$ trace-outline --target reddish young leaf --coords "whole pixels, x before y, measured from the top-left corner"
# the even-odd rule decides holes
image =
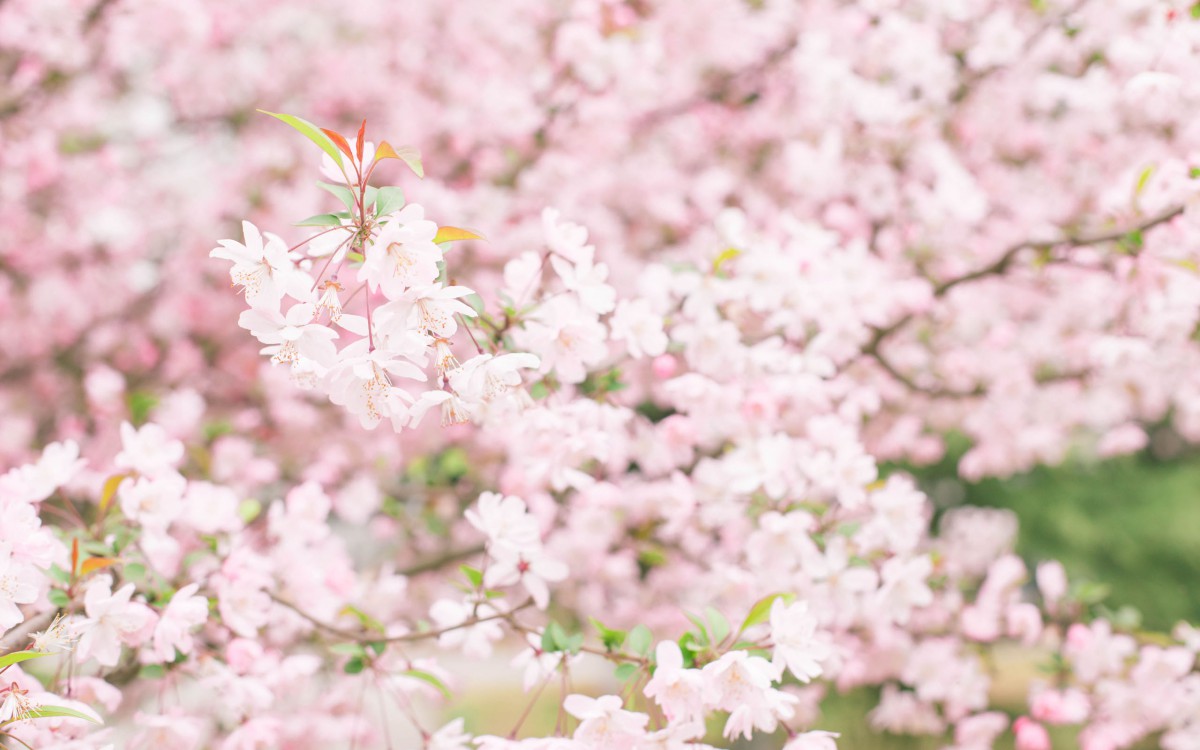
[[[321,132],[331,139],[337,146],[340,150],[348,156],[353,157],[349,144],[343,136],[335,131],[329,129],[321,128]]]
[[[81,568],[80,575],[85,576],[95,571],[103,569],[117,564],[119,561],[113,558],[99,557],[93,557],[84,561]]]
[[[389,158],[398,159],[407,164],[417,176],[423,178],[424,174],[419,150],[412,147],[404,146],[398,150],[393,147],[388,142],[384,141],[376,148],[375,160],[378,161]]]
[[[73,578],[78,571],[79,557],[79,541],[77,538],[72,540],[71,563],[71,574]]]
[[[366,121],[365,118],[362,122],[358,131],[356,145],[357,157],[360,164],[361,164],[363,157],[365,137],[365,131]]]

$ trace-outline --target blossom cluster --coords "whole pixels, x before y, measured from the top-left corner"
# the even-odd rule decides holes
[[[431,406],[441,406],[443,426],[459,423],[486,406],[503,406],[512,386],[520,383],[519,369],[538,366],[537,358],[522,354],[490,355],[477,348],[477,355],[463,363],[456,359],[451,342],[463,317],[475,317],[476,311],[462,300],[475,293],[467,287],[444,283],[445,263],[439,241],[477,237],[460,229],[440,230],[418,204],[406,204],[400,187],[373,188],[367,184],[379,161],[389,158],[404,160],[420,175],[424,169],[410,148],[402,154],[385,142],[379,148],[364,139],[365,121],[353,148],[339,133],[318,130],[298,117],[279,117],[306,133],[326,150],[323,175],[342,184],[321,183],[344,202],[346,211],[319,215],[302,223],[328,227],[290,249],[278,235],[261,233],[252,223],[243,222],[244,243],[224,239],[210,256],[232,262],[230,277],[242,290],[249,307],[238,320],[262,344],[273,365],[289,364],[293,380],[309,388],[319,388],[371,430],[386,419],[397,431],[419,422]],[[365,316],[345,312],[341,295],[348,275],[359,285],[350,297],[363,293]],[[417,394],[393,381],[433,384]],[[357,336],[356,340],[338,347],[342,332]],[[308,257],[299,257],[295,249],[306,244]],[[425,371],[432,364],[435,378]],[[320,271],[308,273],[315,262]]]
[[[280,741],[299,747],[351,741],[371,746],[390,731],[367,702],[349,698],[368,689],[417,728],[429,748],[704,748],[715,740],[706,730],[715,715],[726,741],[786,730],[788,750],[828,750],[837,735],[820,729],[819,706],[828,688],[883,687],[871,725],[893,733],[952,733],[954,748],[986,748],[1009,727],[1009,717],[989,706],[988,656],[1019,644],[1046,659],[1053,680],[1030,683],[1027,711],[1011,725],[1023,750],[1049,748],[1048,726],[1078,725],[1085,748],[1121,747],[1155,734],[1166,748],[1189,748],[1200,730],[1198,632],[1186,624],[1154,638],[1100,612],[1088,589],[1070,585],[1060,564],[1044,561],[1033,576],[1011,551],[1012,534],[995,536],[997,510],[963,509],[947,516],[937,537],[918,521],[928,500],[901,476],[864,485],[861,501],[812,503],[805,509],[751,513],[742,565],[746,593],[767,584],[781,590],[750,602],[744,592],[710,593],[705,583],[733,561],[719,561],[706,572],[695,558],[657,565],[653,578],[685,569],[699,583],[678,598],[680,610],[665,621],[653,621],[610,608],[583,631],[541,612],[552,598],[564,607],[604,582],[600,576],[569,576],[554,537],[576,539],[565,528],[547,533],[537,511],[519,497],[485,491],[467,510],[451,536],[486,541],[448,559],[399,567],[393,557],[366,561],[352,552],[339,519],[354,519],[365,488],[353,481],[329,493],[315,481],[296,486],[276,502],[240,501],[235,487],[179,474],[185,447],[154,424],[122,429],[121,448],[106,471],[95,472],[72,443],[49,445],[38,461],[0,475],[6,536],[0,605],[6,613],[0,731],[40,748],[105,747],[123,736],[92,724],[122,712],[135,711],[139,729],[121,745],[136,748],[254,747]],[[519,740],[497,735],[468,733],[461,718],[436,729],[416,706],[448,697],[471,678],[456,673],[454,653],[478,660],[524,642],[516,658],[532,700],[561,680],[561,712],[571,718],[557,738]],[[620,693],[591,697],[572,687],[586,660],[613,665]],[[60,503],[83,510],[78,525],[42,526],[37,517]],[[141,696],[116,687],[134,673],[153,690]],[[509,592],[518,585],[529,595],[525,604],[509,603]],[[465,559],[458,580],[440,568]],[[69,671],[37,668],[44,661],[70,663]],[[386,524],[372,533],[379,542],[392,533]],[[694,597],[717,603],[697,610]]]

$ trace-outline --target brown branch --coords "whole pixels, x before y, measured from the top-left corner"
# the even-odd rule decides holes
[[[798,32],[757,62],[744,68],[726,73],[718,77],[713,85],[704,90],[697,91],[684,99],[649,111],[640,116],[635,123],[635,131],[654,126],[688,112],[704,103],[727,104],[724,100],[735,86],[763,74],[784,59],[798,47],[800,39]]]
[[[482,553],[485,548],[482,543],[474,546],[462,549],[449,551],[437,557],[415,563],[396,572],[400,575],[409,577],[437,570],[447,565]]]
[[[1183,213],[1184,206],[1177,206],[1132,227],[1089,236],[1066,235],[1058,240],[1038,241],[1028,240],[1012,245],[995,261],[985,266],[957,277],[949,279],[935,286],[933,294],[937,297],[943,296],[958,285],[993,275],[1000,275],[1006,272],[1021,252],[1030,249],[1050,250],[1060,246],[1083,247],[1121,240],[1133,234],[1146,231],[1154,227],[1172,220]]]
[[[292,603],[268,591],[268,596],[276,603],[294,612],[319,629],[356,643],[401,642],[412,642],[439,637],[446,633],[494,620],[508,618],[513,614],[534,604],[532,597],[510,610],[482,617],[473,617],[457,624],[433,630],[414,632],[396,636],[389,636],[348,630],[323,621],[305,612]]]
[[[935,284],[932,296],[942,298],[957,286],[993,276],[1001,276],[1008,272],[1024,250],[1039,249],[1047,251],[1064,246],[1074,248],[1091,246],[1118,241],[1168,222],[1181,215],[1184,210],[1184,206],[1176,206],[1131,227],[1092,235],[1073,235],[1068,233],[1055,240],[1026,240],[1010,246],[995,260],[981,267]],[[873,328],[871,337],[862,350],[862,354],[872,358],[891,376],[910,390],[934,397],[969,398],[984,395],[985,391],[982,385],[969,390],[940,389],[922,386],[895,368],[882,353],[881,348],[885,340],[905,326],[917,316],[908,312],[887,326]],[[1087,373],[1066,373],[1037,380],[1041,383],[1084,377]],[[1066,259],[1052,259],[1051,262],[1059,262]]]

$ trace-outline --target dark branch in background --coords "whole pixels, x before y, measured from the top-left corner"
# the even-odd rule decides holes
[[[1027,250],[1040,250],[1049,252],[1058,247],[1078,248],[1119,241],[1142,233],[1180,216],[1185,209],[1181,206],[1177,206],[1128,228],[1092,235],[1077,235],[1067,234],[1056,240],[1027,240],[1010,246],[994,261],[979,268],[935,284],[932,296],[940,299],[958,286],[990,277],[1004,275],[1011,269],[1021,253]],[[915,314],[909,312],[887,326],[872,329],[872,335],[862,350],[862,354],[873,359],[891,376],[910,390],[934,397],[953,398],[969,398],[984,395],[986,389],[981,385],[968,390],[955,390],[922,386],[898,370],[884,355],[881,348],[885,341],[915,318]],[[1037,382],[1048,382],[1086,377],[1086,372],[1071,372],[1040,378]],[[1048,262],[1061,262],[1066,259],[1052,259]]]
[[[396,571],[401,575],[408,577],[437,570],[449,564],[472,557],[484,551],[484,545],[480,544],[471,547],[447,552],[439,556],[415,563],[409,567]]]
[[[697,107],[706,103],[729,105],[741,105],[743,101],[727,101],[730,94],[737,94],[736,87],[758,77],[783,60],[796,49],[800,41],[800,33],[794,33],[785,43],[767,53],[765,57],[754,64],[741,69],[722,74],[716,78],[714,84],[705,90],[696,92],[687,98],[650,111],[641,116],[636,123],[636,130],[656,126],[662,122],[686,113]]]
[[[1070,17],[1086,6],[1090,0],[1078,0],[1075,4],[1061,13],[1049,19],[1025,40],[1018,58],[1023,59],[1032,51],[1036,44],[1052,29],[1065,26]],[[989,77],[1010,67],[1009,65],[995,65],[990,67],[968,73],[961,78],[960,86],[954,97],[955,103],[959,103],[966,99],[976,88],[977,84]]]

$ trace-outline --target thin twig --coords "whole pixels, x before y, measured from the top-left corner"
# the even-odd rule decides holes
[[[1172,220],[1183,213],[1184,206],[1176,206],[1132,227],[1090,235],[1065,234],[1057,240],[1026,240],[1010,246],[995,260],[981,267],[935,284],[932,296],[942,298],[958,286],[993,276],[1000,276],[1008,272],[1023,251],[1032,249],[1051,250],[1057,247],[1084,247],[1118,241],[1137,233],[1141,233]],[[986,390],[982,385],[966,390],[945,389],[923,386],[899,371],[882,353],[882,343],[916,317],[916,313],[907,313],[886,326],[874,328],[871,337],[862,350],[862,355],[872,358],[891,376],[910,390],[935,397],[958,398],[970,398],[984,395]],[[1039,382],[1049,382],[1068,379],[1086,374],[1065,373],[1039,380]]]

